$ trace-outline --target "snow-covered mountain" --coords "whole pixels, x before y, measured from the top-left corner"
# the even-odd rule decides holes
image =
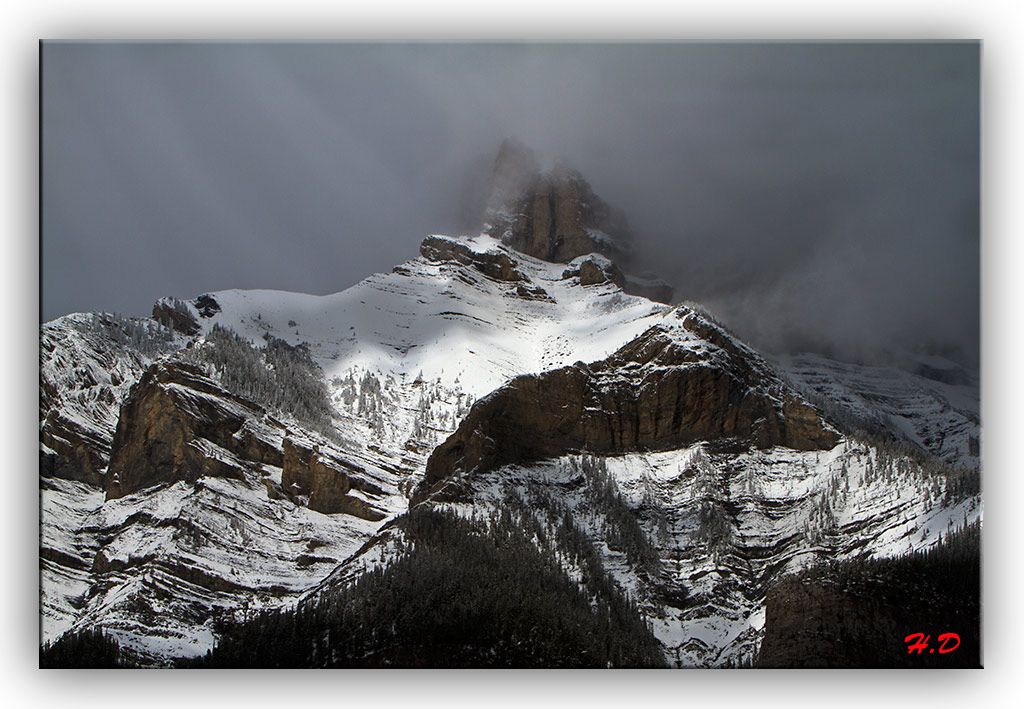
[[[427,237],[418,257],[330,296],[234,289],[156,303],[153,320],[72,314],[41,326],[42,640],[101,627],[143,665],[200,655],[214,647],[224,621],[329,597],[372,569],[385,568],[410,551],[402,518],[413,506],[482,522],[508,510],[549,542],[560,571],[584,586],[598,572],[631,600],[672,666],[723,666],[750,661],[763,637],[766,597],[776,580],[817,560],[893,555],[933,545],[952,525],[981,518],[980,496],[952,466],[976,470],[978,426],[975,382],[938,382],[935,376],[845,365],[814,356],[767,360],[697,309],[658,302],[665,289],[630,278],[583,236],[614,219],[574,174],[536,178],[527,159],[527,177],[506,174],[498,183],[514,193],[495,236]],[[891,432],[890,440],[856,436],[842,412]],[[588,572],[565,544],[565,527],[599,564]],[[554,206],[554,222],[536,212],[527,220],[523,205],[540,200]],[[546,233],[551,248],[525,248]],[[914,453],[891,441],[898,437],[922,449]]]
[[[909,359],[906,367],[856,365],[837,361],[815,354],[779,357],[778,365],[807,397],[828,409],[833,418],[842,420],[850,426],[893,435],[955,466],[978,468],[980,461],[979,423],[980,424],[978,377],[954,362],[937,356],[920,356]]]
[[[281,602],[311,587],[366,541],[380,524],[347,514],[321,514],[285,497],[274,501],[264,481],[281,484],[285,457],[284,439],[313,439],[306,447],[360,468],[370,485],[381,490],[370,502],[387,518],[405,510],[432,448],[452,432],[472,403],[517,374],[542,371],[575,361],[599,359],[661,318],[670,308],[623,292],[612,283],[581,286],[577,277],[562,278],[566,267],[518,255],[486,236],[462,241],[433,236],[423,243],[426,255],[368,279],[341,293],[324,297],[269,291],[229,291],[206,294],[203,301],[219,308],[204,318],[195,302],[163,301],[154,308],[158,317],[178,307],[178,327],[195,335],[168,334],[179,347],[198,341],[221,325],[260,345],[269,333],[294,345],[305,343],[328,383],[337,434],[332,441],[294,421],[278,422],[237,402],[213,380],[161,364],[154,365],[152,381],[138,384],[165,390],[178,399],[169,403],[165,415],[245,420],[225,437],[239,439],[244,428],[279,456],[248,456],[202,435],[205,422],[189,427],[186,448],[195,451],[194,471],[203,473],[203,460],[216,459],[241,472],[201,475],[179,470],[184,479],[175,482],[170,457],[160,465],[170,473],[164,481],[144,478],[113,497],[114,477],[102,468],[91,484],[54,475],[43,478],[44,550],[44,639],[97,622],[147,659],[204,652],[212,644],[214,615],[224,610]],[[101,330],[89,330],[86,338],[61,337],[81,316],[66,316],[44,326],[42,337],[61,360],[85,348],[93,360],[117,355]],[[114,361],[122,388],[116,397],[98,396],[106,465],[119,409],[131,384],[140,381],[147,360],[127,352]],[[162,425],[157,405],[132,414],[150,416],[138,433],[143,443],[123,470],[158,467],[139,458],[156,455],[145,447],[154,430],[172,438],[172,427]],[[507,259],[518,271],[507,280],[492,279],[479,269],[489,258]],[[44,377],[58,389],[66,371],[45,366]],[[40,424],[47,441],[52,429],[49,419]],[[133,421],[121,414],[124,428]]]

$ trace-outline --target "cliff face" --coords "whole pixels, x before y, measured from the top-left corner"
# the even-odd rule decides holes
[[[741,448],[783,446],[799,450],[824,450],[834,447],[839,438],[810,405],[784,386],[757,355],[695,312],[680,308],[673,323],[653,327],[605,359],[591,364],[578,363],[541,374],[518,377],[475,405],[455,433],[435,450],[428,461],[422,492],[456,472],[492,470],[508,463],[525,463],[581,451],[599,454],[668,450],[707,440]]]
[[[160,483],[193,482],[206,477],[239,479],[262,477],[265,465],[283,469],[280,488],[269,479],[264,482],[269,494],[289,498],[323,514],[348,514],[374,522],[384,517],[383,511],[367,498],[380,498],[385,491],[368,481],[366,471],[309,443],[287,437],[288,429],[258,405],[226,391],[194,365],[172,360],[152,366],[132,389],[124,405],[112,445],[113,453],[105,491],[109,501]]]
[[[543,260],[566,263],[577,257],[595,252],[621,260],[628,258],[632,237],[625,217],[597,196],[582,175],[564,165],[559,165],[549,172],[541,172],[535,157],[527,148],[511,141],[505,141],[502,145],[495,164],[491,192],[485,216],[485,231],[518,251]]]
[[[366,472],[351,464],[331,457],[317,450],[297,444],[286,437],[283,442],[283,461],[282,488],[289,494],[307,496],[307,504],[310,509],[327,514],[345,513],[370,521],[381,521],[386,515],[382,510],[359,496],[360,491],[379,497],[384,494],[380,488],[353,474]]]
[[[272,442],[274,435],[267,429],[284,427],[268,417],[262,407],[230,394],[204,375],[199,367],[181,362],[162,362],[151,367],[133,387],[123,406],[112,444],[112,456],[106,488],[107,499],[114,499],[160,483],[193,482],[203,476],[241,478],[245,470],[263,463],[280,466],[282,462],[281,452]]]

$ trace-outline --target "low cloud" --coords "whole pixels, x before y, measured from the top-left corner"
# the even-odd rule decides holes
[[[973,364],[978,356],[979,48],[977,44],[845,45],[161,45],[45,44],[43,86],[44,318],[82,309],[145,313],[155,298],[241,286],[332,293],[412,256],[425,233],[466,229],[472,222],[482,180],[502,137],[516,136],[550,159],[563,158],[582,171],[599,194],[629,214],[643,264],[674,283],[681,298],[701,301],[745,337],[771,350],[815,349],[848,358],[877,359],[898,348],[946,351]]]

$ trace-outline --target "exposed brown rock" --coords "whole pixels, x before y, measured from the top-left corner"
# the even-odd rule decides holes
[[[456,432],[437,448],[430,457],[420,495],[445,478],[457,472],[493,469],[509,463],[528,462],[583,450],[606,455],[641,450],[667,450],[701,441],[728,441],[741,446],[771,447],[778,445],[804,450],[833,448],[839,436],[819,418],[815,410],[786,389],[759,356],[692,311],[681,310],[683,327],[704,340],[702,347],[680,339],[680,335],[660,326],[653,327],[606,359],[589,365],[579,363],[535,376],[521,376],[475,404]]]
[[[563,165],[557,165],[550,173],[541,173],[532,152],[517,143],[505,141],[502,145],[495,163],[491,192],[485,216],[486,232],[521,252],[548,261],[566,263],[579,256],[595,252],[621,259],[628,254],[631,234],[624,217],[597,196],[579,173]]]
[[[528,280],[516,267],[515,261],[508,255],[500,252],[484,253],[473,251],[470,247],[455,240],[443,237],[432,236],[425,238],[420,247],[421,256],[433,261],[449,261],[472,267],[490,278],[501,281],[518,282]]]
[[[516,293],[519,297],[530,300],[539,300],[553,302],[553,300],[546,290],[534,284],[528,284],[520,283],[516,285]]]
[[[674,292],[670,285],[660,280],[633,278],[626,274],[613,262],[597,254],[591,254],[572,261],[567,269],[562,273],[562,278],[578,278],[581,285],[587,286],[613,283],[626,293],[647,298],[656,302],[667,303],[671,302]]]
[[[562,274],[563,279],[577,277],[583,286],[612,283],[622,288],[625,283],[625,277],[619,268],[612,262],[606,259],[590,256],[573,262]]]
[[[77,314],[61,317],[40,327],[39,405],[40,474],[99,486],[110,459],[111,445],[121,404],[127,396],[131,383],[139,377],[147,366],[146,357],[126,344],[133,321],[101,314]],[[163,345],[169,350],[177,345],[168,339]]]
[[[597,196],[579,172],[559,164],[550,172],[542,173],[533,152],[516,141],[507,140],[502,143],[493,170],[491,189],[484,216],[484,231],[518,251],[546,261],[568,263],[582,256],[600,254],[627,266],[631,255],[632,234],[624,216]],[[627,293],[648,298],[657,302],[670,303],[673,297],[673,287],[659,280],[631,278],[615,265],[592,259],[568,268],[565,277],[579,277],[582,285],[613,282]]]
[[[40,475],[55,477],[83,482],[99,486],[102,481],[101,471],[106,466],[109,453],[109,443],[96,432],[85,427],[76,421],[63,415],[61,411],[55,409],[48,412],[45,419],[40,426],[40,442],[47,448],[40,451]]]
[[[132,388],[122,408],[112,445],[111,461],[106,483],[107,499],[114,499],[155,484],[182,481],[192,482],[203,476],[242,477],[244,470],[263,462],[281,465],[281,454],[275,446],[253,434],[252,422],[263,418],[266,412],[258,405],[231,394],[206,377],[198,367],[179,361],[153,364]]]
[[[283,468],[280,488],[267,479],[263,481],[269,496],[275,499],[288,495],[294,501],[303,496],[308,507],[327,514],[344,513],[375,521],[383,518],[385,513],[359,497],[349,494],[354,488],[369,497],[384,495],[382,490],[358,474],[364,470],[285,436],[287,429],[260,406],[227,392],[195,366],[184,362],[165,362],[152,366],[131,390],[122,410],[115,435],[106,495],[111,500],[159,483],[193,482],[202,477],[226,477],[239,479],[264,464]]]
[[[282,487],[287,494],[307,496],[309,508],[326,514],[343,513],[378,522],[386,516],[383,511],[357,497],[348,494],[354,486],[366,489],[366,483],[357,479],[353,480],[349,473],[340,469],[348,465],[323,455],[317,450],[298,445],[289,438],[285,438],[283,444],[284,453]]]

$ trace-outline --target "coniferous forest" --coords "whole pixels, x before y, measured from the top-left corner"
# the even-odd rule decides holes
[[[294,417],[297,421],[329,437],[335,435],[331,425],[332,410],[326,383],[322,372],[305,345],[290,345],[282,339],[266,334],[264,347],[258,348],[229,328],[215,325],[201,346],[185,351],[185,357],[191,361],[205,366],[209,374],[222,384],[228,391]]]
[[[767,667],[904,668],[976,668],[981,666],[980,609],[980,559],[981,525],[963,523],[931,548],[892,558],[874,558],[825,563],[783,579],[768,595],[766,627],[756,666]],[[914,633],[926,634],[928,646],[912,652],[908,647],[924,639],[904,640]],[[949,652],[955,641],[948,641],[944,649],[939,636],[952,632],[959,636],[959,644]]]
[[[125,656],[118,643],[111,637],[99,629],[88,629],[77,632],[67,633],[54,642],[45,644],[40,649],[40,668],[47,669],[53,668],[70,669],[110,669],[131,667],[130,662]]]
[[[551,534],[530,518],[507,508],[485,520],[469,520],[447,511],[418,506],[397,521],[394,531],[402,536],[404,553],[386,567],[369,570],[344,586],[324,592],[294,609],[263,613],[242,622],[225,624],[218,645],[204,658],[182,664],[193,667],[656,667],[665,666],[661,648],[634,606],[602,569],[593,549],[567,518]],[[582,584],[571,579],[559,565],[555,550],[572,558],[582,571]]]

